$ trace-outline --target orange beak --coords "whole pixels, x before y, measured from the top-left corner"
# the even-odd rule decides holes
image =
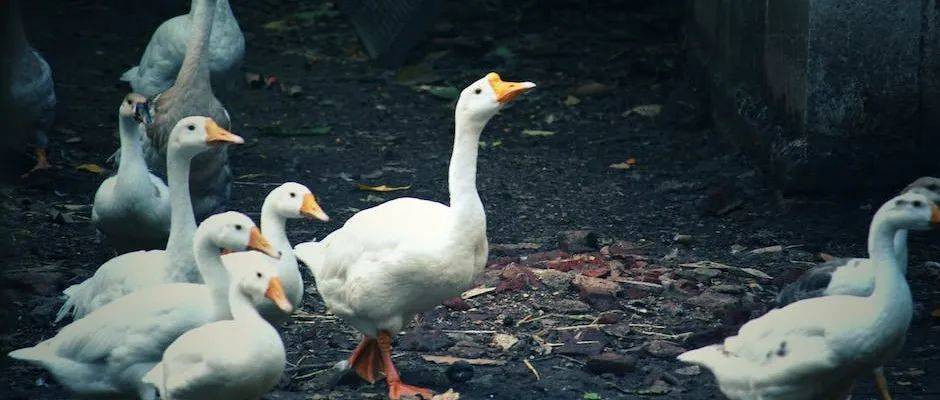
[[[228,131],[222,128],[213,120],[210,117],[205,124],[205,129],[207,134],[206,141],[209,144],[217,145],[226,144],[241,144],[245,142],[243,138]]]
[[[325,213],[317,202],[314,195],[308,193],[304,195],[302,204],[300,210],[299,209],[300,214],[306,217],[320,220],[324,222],[329,221],[329,216]]]
[[[251,227],[249,241],[247,248],[261,252],[273,258],[278,259],[281,257],[280,252],[273,248],[273,247],[269,242],[261,233],[257,227]]]
[[[487,79],[496,95],[497,101],[504,104],[512,100],[520,94],[521,94],[536,86],[533,82],[511,82],[503,81],[497,73],[492,72],[487,75]]]
[[[220,250],[221,255],[225,255],[233,253],[235,253],[235,251],[228,249],[224,249],[224,248]]]
[[[935,204],[931,204],[931,223],[935,225],[940,225],[940,207],[939,207]]]
[[[271,300],[283,311],[288,314],[292,312],[293,307],[287,298],[284,291],[279,278],[277,277],[272,277],[264,296]]]

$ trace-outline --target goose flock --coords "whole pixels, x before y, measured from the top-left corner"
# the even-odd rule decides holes
[[[103,239],[120,254],[99,266],[91,277],[64,290],[64,301],[53,322],[71,321],[54,336],[33,346],[9,352],[9,356],[46,369],[59,384],[81,398],[197,400],[208,399],[259,399],[279,382],[286,365],[284,344],[277,329],[302,305],[305,288],[298,261],[307,266],[329,311],[363,334],[361,342],[342,364],[370,383],[385,379],[390,400],[416,396],[431,399],[435,391],[403,382],[392,357],[392,338],[416,316],[467,290],[482,273],[488,257],[486,212],[475,182],[480,137],[489,121],[507,104],[536,86],[530,82],[510,82],[491,72],[463,89],[455,106],[453,147],[449,167],[447,204],[413,198],[399,198],[356,213],[344,225],[321,240],[291,245],[286,229],[287,219],[330,220],[311,189],[289,181],[271,190],[261,205],[260,228],[245,214],[225,210],[232,182],[227,148],[244,143],[215,91],[224,97],[235,91],[246,43],[228,0],[193,0],[190,13],[167,20],[156,29],[138,64],[119,77],[133,88],[118,105],[117,173],[103,181],[95,194],[91,220]],[[847,399],[856,379],[872,373],[882,400],[891,399],[882,367],[900,351],[912,318],[913,302],[906,278],[909,231],[926,231],[940,224],[940,178],[920,177],[878,209],[870,223],[867,258],[839,258],[816,266],[778,293],[776,308],[742,326],[737,334],[719,343],[683,353],[677,359],[711,370],[723,394],[733,400],[792,400]],[[26,41],[16,0],[0,5],[3,20],[0,71],[3,105],[15,111],[21,140],[13,145],[34,148],[38,162],[28,174],[50,166],[44,149],[56,102],[50,67]]]

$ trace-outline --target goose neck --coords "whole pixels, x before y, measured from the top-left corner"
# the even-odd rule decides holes
[[[197,227],[190,195],[189,180],[189,172],[192,158],[172,150],[167,153],[167,176],[170,201],[171,224],[167,247],[167,251],[174,266],[174,272],[184,277],[195,278],[197,274],[194,266],[195,262],[192,245]],[[186,281],[194,281],[190,279],[182,278]]]
[[[906,275],[908,264],[908,230],[902,229],[896,232],[894,238],[894,244],[893,244],[895,256],[902,273]]]
[[[871,296],[880,306],[889,307],[894,303],[905,300],[910,303],[910,294],[896,250],[895,241],[899,228],[891,221],[876,214],[869,231],[868,248],[870,257],[874,265],[874,280],[875,288]]]
[[[264,323],[264,319],[260,315],[250,298],[235,284],[231,284],[228,293],[228,300],[231,314],[233,319],[242,322]]]
[[[186,45],[186,50],[181,68],[178,74],[175,86],[179,87],[196,88],[212,91],[209,82],[209,68],[207,58],[207,54],[216,6],[215,1],[211,0],[193,0],[190,13],[191,23],[190,35]]]
[[[482,204],[477,191],[476,178],[479,139],[486,122],[470,118],[458,111],[455,120],[455,136],[453,149],[449,167],[449,178],[448,182],[451,207],[458,212],[458,216],[462,218],[483,215]]]
[[[280,250],[285,254],[290,253],[291,247],[286,232],[286,219],[277,212],[274,200],[267,197],[262,206],[261,215],[260,228],[265,237],[269,239],[274,248]]]
[[[210,291],[212,299],[214,312],[219,318],[228,318],[231,314],[228,292],[230,279],[222,261],[219,248],[214,245],[205,234],[197,235],[193,245],[193,250],[198,268],[204,282],[208,287]]]
[[[128,182],[123,179],[131,179],[144,177],[150,179],[146,176],[147,170],[141,147],[142,125],[130,117],[119,117],[120,154],[121,160],[118,166],[118,182]]]

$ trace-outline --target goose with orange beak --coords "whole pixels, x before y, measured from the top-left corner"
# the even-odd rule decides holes
[[[216,146],[245,143],[242,138],[222,128],[211,118],[199,116],[183,117],[175,126],[167,144],[167,169],[170,215],[169,237],[165,245],[165,250],[137,251],[120,255],[102,264],[91,278],[64,290],[66,301],[57,314],[56,323],[70,314],[75,320],[82,317],[118,298],[143,288],[165,283],[178,282],[201,282],[192,245],[197,226],[190,195],[189,179],[192,160]],[[127,217],[123,221],[130,229],[146,229],[136,218]],[[147,210],[135,208],[142,213]]]
[[[323,241],[303,243],[295,247],[296,256],[307,265],[316,279],[318,290],[330,310],[363,333],[364,337],[347,362],[364,379],[374,383],[383,372],[388,385],[388,397],[396,400],[404,396],[432,397],[431,390],[403,383],[392,361],[390,336],[410,323],[415,314],[426,311],[467,289],[482,272],[487,258],[486,216],[476,185],[476,169],[479,140],[486,124],[506,104],[536,86],[530,82],[506,82],[497,73],[491,73],[464,88],[456,105],[454,146],[449,168],[449,205],[413,198],[400,198],[360,212],[351,217],[342,228],[328,235]]]
[[[276,260],[256,252],[242,252],[223,255],[223,262],[232,275],[242,273],[237,271],[251,270],[259,265],[272,264],[277,271],[290,304],[295,308],[299,308],[302,303],[304,290],[304,283],[286,231],[287,220],[305,218],[328,222],[330,217],[322,210],[313,193],[304,185],[293,182],[287,182],[272,190],[265,199],[261,211],[261,230],[271,241],[272,247],[281,252],[281,257]],[[268,299],[260,298],[255,305],[262,317],[274,324],[280,324],[290,317]]]
[[[32,347],[16,350],[9,354],[12,358],[29,362],[48,370],[57,382],[82,398],[130,398],[155,399],[155,386],[141,379],[158,364],[169,345],[188,331],[218,321],[245,318],[246,313],[257,312],[244,304],[245,291],[255,296],[266,294],[287,312],[291,307],[276,277],[276,270],[262,266],[256,272],[264,275],[244,283],[244,276],[230,278],[221,260],[220,249],[240,251],[252,249],[276,258],[278,253],[247,216],[234,211],[210,216],[199,227],[191,244],[204,284],[184,283],[168,283],[141,289],[114,301],[62,328],[56,336]],[[231,303],[231,281],[238,281],[239,302]],[[241,344],[227,337],[216,336],[217,342],[239,348]],[[256,317],[259,332],[264,332],[264,321]],[[271,347],[275,359],[284,359]],[[239,398],[222,396],[208,398]]]

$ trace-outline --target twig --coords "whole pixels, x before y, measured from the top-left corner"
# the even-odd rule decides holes
[[[661,337],[671,339],[676,339],[685,340],[692,336],[693,332],[689,332],[678,334],[666,334],[657,332],[645,331],[638,330],[635,332],[642,334]]]
[[[593,323],[592,324],[580,325],[562,327],[558,327],[552,328],[553,330],[560,331],[575,330],[589,328],[599,328],[603,326],[604,325]]]
[[[532,364],[528,359],[523,359],[523,362],[534,375],[535,376],[537,381],[541,380],[540,379],[540,375],[533,365]]]
[[[309,378],[331,370],[333,369],[332,366],[331,368],[327,368],[315,371],[302,375],[296,376],[292,378],[296,380]]]
[[[666,326],[641,323],[632,323],[628,325],[630,326],[628,327],[646,328],[655,329],[664,329],[667,327]]]
[[[454,333],[475,334],[493,334],[498,333],[494,330],[442,330],[442,332],[447,333]]]
[[[582,361],[572,357],[566,355],[558,354],[559,357],[566,359],[579,365],[585,365],[585,362]]]

